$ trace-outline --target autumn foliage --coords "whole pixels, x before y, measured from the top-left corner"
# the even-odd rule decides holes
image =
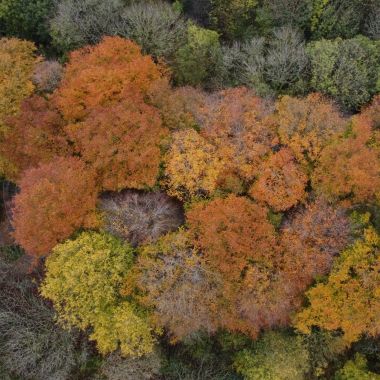
[[[274,131],[270,127],[269,117],[271,109],[270,105],[256,96],[246,88],[236,88],[219,92],[211,95],[207,98],[203,107],[199,112],[201,135],[208,139],[217,149],[219,157],[222,157],[226,163],[225,169],[235,170],[243,179],[250,180],[259,173],[261,161],[270,151],[273,144],[276,140]]]
[[[286,96],[282,97],[276,104],[276,122],[281,143],[285,144],[290,148],[297,159],[302,163],[313,162],[319,158],[322,150],[331,140],[337,133],[343,132],[345,125],[345,121],[334,104],[318,93],[309,94],[305,99]]]
[[[89,165],[95,170],[99,186],[104,190],[120,190],[124,188],[140,188],[152,187],[155,183],[159,173],[160,155],[160,142],[167,132],[162,126],[158,111],[154,108],[144,103],[142,96],[137,93],[125,94],[123,102],[110,106],[99,106],[93,109],[86,119],[82,122],[68,125],[65,129],[76,150]]]
[[[25,172],[19,183],[21,192],[15,196],[13,214],[14,236],[17,242],[30,254],[36,257],[47,255],[56,244],[66,239],[80,227],[92,227],[96,225],[97,221],[94,213],[97,193],[92,172],[77,158],[58,158],[49,163],[40,165]]]
[[[41,163],[47,163],[53,160],[57,156],[67,156],[71,154],[72,150],[69,145],[63,130],[64,123],[62,118],[58,112],[51,103],[42,97],[35,95],[23,101],[19,115],[8,118],[6,122],[9,131],[3,141],[0,142],[0,154],[7,160],[8,164],[5,174],[7,178],[18,181],[23,170],[38,166]]]
[[[344,200],[350,203],[360,203],[371,202],[379,199],[380,177],[380,149],[379,151],[380,137],[378,132],[373,129],[373,121],[364,114],[353,117],[351,124],[351,130],[349,136],[338,139],[330,145],[322,152],[319,164],[314,173],[312,179],[313,187],[319,192],[331,200],[335,201]]]
[[[292,285],[296,289],[303,292],[317,276],[325,275],[331,268],[334,258],[345,248],[349,241],[350,229],[350,222],[342,209],[338,209],[330,205],[323,199],[319,198],[299,210],[295,211],[291,217],[283,224],[281,234],[281,244],[284,251],[283,258],[283,268],[285,277]]]
[[[188,232],[182,229],[178,232],[169,234],[163,237],[155,244],[145,246],[141,251],[136,270],[136,284],[143,292],[139,299],[143,304],[154,307],[154,315],[155,323],[168,329],[173,339],[183,339],[201,329],[211,333],[215,332],[219,326],[222,285],[221,275],[209,269],[200,254],[192,245]]]
[[[259,201],[265,202],[276,211],[284,211],[295,205],[304,198],[306,194],[305,189],[308,179],[306,175],[296,162],[292,154],[289,149],[281,149],[280,151],[272,155],[268,160],[263,163],[263,167],[258,179],[253,185],[250,190],[250,195]]]
[[[13,38],[2,38],[0,41],[0,129],[4,133],[4,121],[6,117],[17,114],[21,101],[33,92],[34,87],[31,79],[35,65],[37,62],[35,55],[36,48],[32,42],[24,41]]]
[[[275,239],[274,228],[267,219],[267,209],[252,202],[246,198],[232,195],[225,199],[219,198],[207,203],[200,203],[194,206],[187,214],[188,225],[196,246],[202,251],[208,264],[220,272],[228,279],[238,279],[250,259],[269,262],[275,246]]]
[[[133,92],[137,90],[143,95],[147,94],[152,84],[163,77],[159,67],[154,63],[151,57],[142,55],[139,47],[131,41],[118,37],[106,37],[98,45],[77,50],[70,54],[70,60],[64,71],[64,78],[61,85],[56,94],[55,100],[66,121],[70,123],[80,121],[86,118],[91,110],[99,106],[107,107],[117,104],[125,98],[125,92]]]
[[[363,240],[356,241],[353,245],[343,252],[336,262],[333,269],[326,282],[318,284],[307,292],[310,305],[299,313],[295,319],[295,326],[303,332],[310,333],[311,326],[317,326],[331,331],[342,330],[344,340],[348,343],[356,341],[364,334],[371,336],[378,336],[380,332],[380,325],[378,315],[380,308],[380,277],[379,273],[380,265],[380,238],[374,229],[370,228],[365,231]]]
[[[167,178],[166,182],[168,187],[168,191],[170,195],[176,196],[181,199],[187,199],[195,196],[208,195],[212,194],[217,188],[218,179],[225,165],[224,161],[218,156],[216,148],[211,144],[197,132],[193,129],[185,129],[174,133],[172,137],[173,141],[165,158],[165,173]]]

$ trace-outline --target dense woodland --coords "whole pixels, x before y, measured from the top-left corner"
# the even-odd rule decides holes
[[[379,380],[380,370],[380,0],[178,0],[174,2],[113,0],[0,0],[0,170],[2,191],[0,237],[0,379],[13,380]]]

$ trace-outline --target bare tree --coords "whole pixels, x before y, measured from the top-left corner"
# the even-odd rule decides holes
[[[160,236],[168,232],[176,230],[184,221],[182,205],[179,202],[172,198],[161,192],[143,192],[131,190],[125,190],[119,193],[107,193],[102,196],[99,203],[100,210],[104,212],[105,222],[105,229],[109,232],[128,241],[134,246],[144,243],[156,241]]]
[[[58,86],[62,78],[63,73],[63,69],[61,64],[58,61],[52,60],[50,61],[44,61],[37,64],[32,77],[33,82],[36,86],[39,91],[49,93],[53,92]]]
[[[186,41],[187,26],[185,21],[180,12],[176,10],[168,3],[161,1],[144,1],[140,2],[134,2],[122,12],[120,21],[117,28],[117,33],[122,36],[132,39],[142,47],[144,52],[152,55],[156,57],[164,57],[170,59],[178,48]]]
[[[266,59],[265,72],[265,77],[274,89],[279,90],[290,87],[300,80],[305,74],[308,64],[308,58],[306,53],[304,40],[299,32],[289,27],[284,27],[275,30],[273,38],[269,42]]]
[[[160,373],[161,363],[161,358],[159,353],[157,352],[141,357],[136,358],[132,357],[126,358],[122,357],[118,351],[111,354],[104,360],[100,369],[100,373],[108,380],[148,380],[157,379],[157,377]]]
[[[1,362],[8,371],[25,379],[58,380],[68,380],[73,370],[84,363],[88,358],[89,352],[85,343],[80,343],[78,332],[73,331],[65,331],[56,325],[54,313],[50,307],[37,294],[36,284],[29,278],[17,276],[12,265],[8,265],[7,272],[3,277],[0,286],[0,346]]]
[[[87,44],[93,44],[99,42],[104,35],[115,35],[117,28],[124,5],[123,0],[63,0],[58,2],[56,9],[56,13],[51,22],[51,31],[55,45],[65,51],[80,47]]]

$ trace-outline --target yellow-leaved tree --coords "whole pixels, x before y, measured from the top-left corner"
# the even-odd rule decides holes
[[[314,287],[306,293],[309,300],[310,305],[299,313],[295,318],[295,325],[302,333],[310,333],[312,326],[317,326],[326,330],[341,330],[343,334],[343,339],[348,343],[356,342],[364,333],[370,336],[377,336],[380,332],[380,320],[379,316],[380,306],[380,237],[372,227],[364,231],[364,239],[356,241],[351,247],[344,251],[338,259],[326,283],[321,283]]]
[[[36,46],[31,42],[25,41],[14,38],[1,38],[0,41],[0,137],[2,139],[7,130],[5,123],[6,118],[17,114],[19,110],[22,100],[32,94],[34,87],[31,79],[35,66],[38,61],[35,55]],[[3,173],[5,168],[10,164],[2,157],[0,157],[0,172]]]
[[[52,255],[46,260],[46,277],[41,287],[41,294],[52,301],[57,312],[61,324],[69,327],[74,326],[84,330],[90,328],[92,332],[89,338],[96,341],[99,351],[104,355],[120,348],[123,355],[128,356],[140,356],[153,351],[154,343],[154,330],[148,325],[146,312],[131,300],[121,296],[120,291],[133,264],[133,249],[116,238],[106,233],[84,232],[73,240],[69,240],[54,247]]]

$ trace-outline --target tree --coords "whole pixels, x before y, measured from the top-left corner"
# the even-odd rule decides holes
[[[143,304],[154,308],[154,314],[157,325],[167,328],[173,340],[178,339],[183,340],[201,330],[211,333],[216,331],[218,327],[218,321],[220,317],[218,312],[221,299],[221,280],[219,275],[213,272],[207,267],[198,251],[192,247],[191,239],[188,232],[182,229],[177,232],[165,235],[155,244],[148,245],[142,248],[136,266],[136,275],[133,281],[143,293],[139,298]]]
[[[33,92],[34,87],[31,81],[31,77],[36,63],[35,51],[36,49],[33,43],[26,41],[22,41],[15,38],[1,38],[0,42],[0,128],[2,134],[5,129],[4,122],[7,116],[11,116],[18,113],[20,104],[24,98],[28,97]]]
[[[332,265],[334,257],[338,255],[342,249],[346,247],[350,240],[350,223],[343,210],[334,208],[321,198],[318,198],[313,203],[309,203],[306,207],[296,211],[290,219],[286,220],[281,229],[281,245],[284,250],[282,261],[283,272],[282,274],[289,287],[294,290],[295,294],[301,294],[311,283],[318,276],[326,275],[329,271]]]
[[[174,199],[161,192],[139,192],[131,190],[125,190],[118,193],[107,193],[102,196],[99,203],[99,208],[104,214],[104,227],[108,232],[129,242],[133,247],[144,243],[153,243],[162,235],[176,230],[183,222],[183,212],[181,204]]]
[[[65,327],[75,326],[81,329],[92,328],[91,339],[96,341],[99,351],[103,354],[111,353],[119,348],[124,356],[140,356],[152,352],[154,341],[152,334],[153,330],[149,327],[143,312],[132,302],[120,296],[120,290],[133,264],[133,249],[111,235],[94,232],[82,232],[77,238],[58,245],[53,249],[53,253],[46,261],[46,277],[40,289],[42,295],[52,301],[57,311],[60,323]]]
[[[201,250],[206,260],[206,264],[220,272],[227,281],[238,281],[244,270],[251,260],[265,263],[270,266],[276,243],[274,228],[268,221],[266,208],[255,204],[246,198],[231,195],[224,199],[218,198],[206,203],[198,203],[187,212],[187,221],[192,238],[193,237],[195,246]]]
[[[124,380],[128,379],[141,380],[149,380],[160,375],[161,363],[162,360],[158,352],[154,352],[151,354],[136,358],[132,357],[124,358],[117,352],[115,352],[106,357],[100,368],[100,373],[108,380]]]
[[[35,86],[39,93],[50,93],[54,91],[59,85],[62,78],[63,72],[63,67],[58,61],[54,60],[48,60],[40,62],[36,66],[33,75],[32,79]]]
[[[306,345],[301,336],[293,336],[278,332],[265,332],[262,337],[254,344],[254,350],[244,350],[238,353],[235,360],[234,365],[238,373],[244,376],[245,380],[286,380],[290,379],[299,380],[303,380],[309,369],[309,357]]]
[[[93,109],[83,122],[68,125],[65,130],[70,139],[74,144],[74,149],[90,167],[95,170],[99,187],[104,190],[120,190],[126,187],[140,189],[154,186],[158,177],[161,158],[160,143],[168,132],[162,126],[159,114],[157,110],[144,102],[143,98],[137,90],[129,94],[126,92],[119,104],[99,106]]]
[[[222,0],[210,0],[211,8],[209,11],[210,22],[213,29],[215,29],[228,39],[232,40],[235,39],[241,39],[252,33],[252,26],[255,14],[255,9],[258,4],[258,0],[234,0],[230,1]]]
[[[368,371],[367,366],[367,362],[366,358],[362,355],[357,353],[354,358],[354,360],[349,360],[345,363],[343,368],[337,371],[334,378],[336,380],[348,380],[352,379],[373,380],[380,380],[380,375],[372,372]]]
[[[297,314],[293,322],[299,330],[305,333],[310,333],[311,326],[316,326],[331,331],[340,329],[343,333],[343,339],[349,344],[356,341],[364,334],[371,336],[377,336],[380,332],[379,318],[377,318],[380,305],[379,289],[380,285],[379,266],[380,268],[379,256],[380,238],[373,228],[368,228],[364,234],[363,240],[357,240],[352,246],[345,250],[335,262],[333,269],[325,283],[319,283],[306,293],[310,305]]]
[[[131,41],[118,37],[106,37],[98,45],[77,50],[70,54],[70,60],[65,69],[62,83],[55,96],[55,100],[66,121],[72,123],[84,120],[93,109],[100,107],[109,107],[124,101],[126,94],[133,96],[140,94],[146,96],[151,86],[158,80],[162,79],[163,75],[159,67],[153,62],[151,57],[142,55],[139,47]]]
[[[51,162],[57,156],[68,156],[72,151],[63,130],[64,123],[59,113],[50,102],[39,96],[34,95],[23,101],[19,114],[7,119],[5,124],[9,131],[0,143],[0,153],[3,158],[7,160],[7,164],[5,168],[5,173],[6,177],[17,182],[20,178],[21,173],[27,169]]]
[[[336,140],[333,144],[325,148],[321,155],[318,166],[312,176],[312,184],[315,189],[331,200],[344,200],[349,203],[361,203],[372,202],[379,198],[380,195],[378,191],[380,184],[380,157],[377,145],[380,137],[374,132],[372,120],[365,115],[355,116],[351,121],[351,131],[348,135]]]
[[[252,186],[250,190],[250,195],[256,199],[265,202],[276,211],[284,211],[295,205],[306,196],[305,188],[307,183],[307,177],[297,164],[291,152],[288,149],[284,148],[278,152],[271,156],[268,160],[264,162],[262,171],[257,181]]]
[[[189,86],[173,88],[164,83],[163,86],[159,86],[151,91],[150,95],[152,104],[160,110],[163,125],[172,131],[191,128],[198,130],[202,120],[202,115],[199,109],[205,104],[206,98],[206,93],[201,90]]]
[[[311,25],[312,37],[314,40],[331,39],[339,37],[344,38],[351,38],[357,36],[362,31],[362,27],[370,9],[370,5],[371,1],[365,1],[353,0],[349,2],[342,0],[333,0],[327,1],[319,0],[313,3],[313,12]]]
[[[287,96],[282,97],[276,104],[276,122],[281,143],[287,145],[293,152],[298,161],[304,164],[313,163],[319,159],[322,150],[332,139],[336,135],[344,131],[345,121],[333,103],[319,94],[310,94],[305,98],[298,98]]]
[[[48,24],[48,20],[53,12],[54,4],[54,0],[2,0],[0,7],[0,34],[17,37],[23,39],[29,39],[34,41],[38,44],[47,45],[50,41],[49,29]]]
[[[271,87],[277,91],[292,90],[295,92],[301,92],[305,89],[306,85],[303,81],[306,69],[309,63],[303,38],[298,31],[288,27],[282,27],[273,31],[273,38],[269,40],[266,57],[266,61],[264,71],[264,77]]]
[[[0,256],[1,266],[6,265],[8,269],[5,275],[0,278],[1,293],[0,298],[0,322],[1,342],[0,346],[1,362],[4,366],[13,376],[8,379],[15,379],[15,375],[23,379],[50,379],[65,380],[74,372],[84,365],[89,355],[89,348],[77,330],[66,331],[56,326],[54,311],[46,302],[37,296],[36,282],[34,278],[23,276],[17,270],[18,262],[10,262],[2,255]],[[37,275],[33,272],[32,276]]]
[[[193,24],[190,24],[187,32],[187,42],[177,51],[173,68],[175,80],[182,85],[188,84],[193,86],[202,85],[206,87],[214,87],[218,82],[218,78],[221,62],[221,48],[218,33],[210,30],[204,29]]]
[[[122,11],[120,24],[118,27],[118,34],[134,41],[142,47],[144,53],[150,54],[156,57],[162,57],[168,60],[172,60],[176,51],[186,42],[186,23],[180,12],[174,8],[171,4],[163,1],[155,1],[153,2],[134,2]]]
[[[321,40],[309,44],[307,48],[311,63],[311,85],[312,89],[319,91],[334,98],[345,108],[349,110],[356,110],[369,101],[373,95],[377,93],[379,89],[378,75],[379,69],[379,41],[372,41],[365,37],[359,36],[351,39],[345,40],[338,38],[334,40]]]
[[[173,134],[173,140],[165,158],[165,169],[166,181],[168,188],[168,193],[181,199],[188,199],[195,196],[208,195],[212,193],[216,190],[218,177],[224,166],[223,160],[217,155],[215,147],[209,143],[193,129],[184,129]]]
[[[268,32],[275,27],[290,26],[297,29],[304,30],[308,28],[312,11],[312,1],[308,0],[264,0],[261,5],[257,10],[256,22],[261,30],[264,32]]]
[[[64,0],[59,2],[54,15],[51,21],[51,33],[53,41],[53,45],[60,51],[65,52],[90,44],[98,43],[105,35],[112,35],[116,34],[118,24],[120,21],[120,17],[125,6],[123,0],[110,0],[106,2],[99,0]]]
[[[261,99],[256,96],[249,90],[245,88],[236,88],[218,92],[212,95],[207,98],[205,104],[198,113],[201,121],[200,126],[201,134],[217,148],[218,154],[224,161],[226,171],[235,171],[240,176],[247,181],[251,180],[259,173],[262,160],[270,151],[272,145],[275,141],[275,134],[269,123],[269,117],[271,110],[271,106]]]
[[[13,222],[15,239],[28,253],[36,257],[47,255],[56,244],[66,239],[77,229],[81,227],[92,227],[96,225],[97,221],[94,213],[97,193],[92,173],[79,158],[66,158],[60,157],[46,164],[42,164],[25,172],[19,183],[21,191],[14,197]]]
[[[368,16],[366,24],[366,35],[367,35],[371,38],[375,39],[375,40],[380,38],[380,6],[374,2],[370,7]]]

